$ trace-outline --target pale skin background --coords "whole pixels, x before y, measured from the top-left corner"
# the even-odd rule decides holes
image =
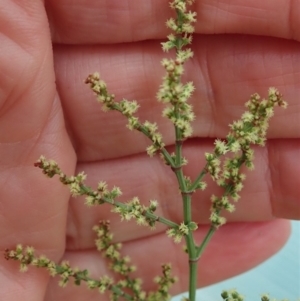
[[[100,179],[120,186],[124,193],[120,199],[125,201],[137,194],[145,204],[151,197],[161,202],[158,212],[180,223],[181,205],[175,179],[171,171],[163,165],[158,157],[150,160],[143,151],[149,143],[141,134],[130,132],[125,128],[126,121],[116,113],[104,114],[83,80],[90,72],[99,71],[117,98],[137,99],[141,103],[140,120],[157,120],[166,142],[171,147],[173,136],[172,125],[161,117],[161,104],[156,104],[155,95],[164,72],[159,63],[163,56],[158,40],[163,39],[167,33],[164,23],[171,14],[166,0],[92,0],[55,0],[49,1],[0,0],[0,249],[12,248],[18,243],[34,246],[37,251],[56,261],[67,258],[75,266],[90,268],[95,277],[107,272],[105,265],[94,249],[92,227],[100,219],[111,219],[116,241],[124,241],[124,253],[130,255],[139,267],[138,276],[146,276],[145,287],[152,288],[152,278],[159,272],[161,263],[174,261],[174,273],[181,276],[172,293],[183,292],[187,287],[186,263],[180,247],[176,247],[165,235],[163,225],[150,233],[146,227],[136,227],[134,223],[121,223],[117,216],[111,214],[107,206],[90,209],[85,207],[81,198],[70,200],[68,190],[55,179],[46,179],[32,164],[42,154],[57,161],[67,174],[83,170],[89,175],[87,183],[94,186]],[[185,154],[193,164],[185,170],[194,177],[203,164],[203,152],[210,150],[214,138],[226,135],[228,124],[239,117],[250,94],[257,92],[266,97],[268,86],[276,86],[290,104],[286,111],[278,110],[271,124],[267,148],[257,149],[255,173],[250,174],[236,213],[229,217],[230,224],[219,230],[201,261],[202,268],[199,274],[199,286],[207,285],[242,272],[258,264],[279,250],[287,239],[290,231],[289,223],[282,219],[299,219],[300,175],[299,147],[300,83],[300,1],[272,0],[198,0],[194,6],[199,18],[194,39],[195,57],[187,64],[185,79],[194,81],[197,90],[191,100],[197,115],[193,139],[186,143]],[[46,272],[32,268],[27,274],[19,274],[17,265],[0,257],[0,300],[44,301],[67,300],[79,301],[108,300],[95,292],[86,293],[85,287],[73,289],[71,285],[63,290],[57,287],[57,280],[50,280]],[[195,236],[200,239],[206,233],[210,190],[194,197],[194,218],[200,225]]]

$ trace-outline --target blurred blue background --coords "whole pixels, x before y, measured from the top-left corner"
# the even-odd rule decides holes
[[[214,301],[223,300],[220,296],[221,291],[236,288],[245,297],[245,301],[260,301],[260,296],[264,293],[268,293],[274,299],[280,300],[287,299],[290,301],[300,301],[300,222],[296,221],[292,221],[292,233],[286,245],[278,253],[257,267],[245,273],[227,280],[198,290],[197,296],[199,301]],[[172,301],[180,301],[180,296],[172,298]]]

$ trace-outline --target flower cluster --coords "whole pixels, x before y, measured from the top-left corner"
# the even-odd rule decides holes
[[[249,146],[256,144],[262,146],[264,146],[266,138],[266,134],[269,124],[269,120],[274,115],[274,106],[279,106],[285,108],[287,107],[287,103],[283,99],[281,94],[274,87],[269,89],[268,99],[261,99],[258,94],[253,94],[250,99],[246,104],[248,111],[244,112],[240,120],[234,122],[230,125],[231,131],[227,136],[225,141],[218,139],[215,142],[214,154],[206,154],[206,159],[208,163],[207,168],[214,180],[218,179],[221,168],[219,168],[220,162],[218,157],[225,154],[229,151],[236,154],[242,151],[245,164],[249,169],[253,169],[253,164],[254,152]]]
[[[74,197],[85,194],[86,192],[84,189],[83,182],[84,182],[86,178],[86,174],[83,172],[78,173],[78,175],[76,176],[67,177],[61,170],[58,165],[54,160],[47,160],[44,156],[40,156],[40,158],[35,162],[34,166],[38,167],[43,170],[44,174],[51,178],[55,175],[59,176],[60,180],[64,185],[68,185],[71,193]]]
[[[175,243],[180,243],[183,237],[189,234],[189,232],[194,231],[198,228],[197,224],[194,222],[190,222],[188,225],[182,222],[179,226],[171,228],[166,231],[168,237],[172,237],[173,238]]]
[[[242,150],[245,154],[246,158],[246,167],[248,161],[251,168],[251,163],[251,151],[248,155],[246,152],[249,150],[249,146],[252,144],[263,146],[265,145],[267,130],[269,126],[269,120],[274,114],[274,107],[278,106],[283,108],[287,108],[287,103],[283,100],[282,96],[276,88],[269,88],[267,99],[262,99],[257,93],[252,95],[250,99],[245,104],[248,110],[244,112],[240,120],[234,122],[230,125],[231,131],[227,137],[228,145],[228,149],[233,152],[236,153]]]
[[[141,126],[140,124],[140,131],[145,133],[151,140],[152,141],[152,145],[151,145],[146,148],[147,154],[151,157],[157,152],[163,148],[164,148],[165,144],[163,143],[162,136],[158,131],[158,128],[156,123],[150,123],[149,121],[145,121]]]
[[[217,181],[218,185],[223,188],[224,188],[225,192],[225,194],[230,196],[234,201],[238,201],[240,197],[239,192],[242,190],[243,186],[243,180],[244,182],[246,178],[246,174],[240,173],[240,169],[243,163],[245,163],[245,160],[243,154],[239,157],[229,158],[225,159],[221,176]]]
[[[163,43],[162,44],[163,50],[168,51],[173,48],[180,49],[184,46],[191,44],[192,40],[192,35],[191,35],[194,31],[194,26],[191,24],[196,22],[196,16],[197,16],[196,12],[192,12],[187,10],[187,5],[190,5],[195,1],[191,0],[175,0],[170,3],[170,7],[177,12],[177,19],[171,18],[166,22],[167,27],[175,33],[168,35],[168,41]]]
[[[158,289],[154,292],[150,292],[147,301],[166,301],[170,300],[171,296],[169,292],[170,287],[177,281],[177,278],[172,276],[171,273],[171,265],[169,264],[165,264],[163,265],[162,266],[162,276],[159,276],[154,279],[155,283],[159,284],[158,285]]]
[[[215,227],[218,227],[226,222],[225,218],[220,216],[221,209],[224,209],[230,212],[234,212],[235,206],[229,203],[228,197],[231,197],[236,202],[240,197],[239,193],[243,187],[243,182],[246,177],[244,174],[240,173],[240,169],[243,164],[249,169],[253,169],[254,150],[251,147],[251,145],[258,145],[263,146],[266,139],[266,133],[269,124],[269,120],[273,115],[275,106],[286,108],[287,104],[283,99],[281,94],[274,88],[269,89],[268,99],[261,99],[258,94],[254,94],[246,104],[248,110],[242,116],[240,120],[234,122],[230,126],[231,130],[224,141],[217,139],[215,142],[215,147],[213,153],[205,153],[206,163],[205,171],[210,174],[212,178],[218,185],[224,189],[224,195],[220,197],[211,196],[212,203],[210,220]],[[235,155],[231,158],[227,158],[224,162],[222,167],[219,157],[229,152]]]
[[[90,207],[91,206],[100,205],[104,203],[109,203],[113,204],[115,203],[115,199],[121,195],[122,195],[122,191],[119,187],[115,186],[110,190],[109,190],[106,182],[104,181],[100,181],[97,186],[97,190],[93,191],[89,188],[84,187],[86,188],[85,191],[86,196],[85,199],[85,204]]]
[[[115,95],[108,92],[106,83],[104,81],[100,80],[100,74],[97,72],[94,73],[89,75],[84,82],[89,85],[92,90],[96,95],[99,102],[103,104],[102,109],[104,110],[102,111],[112,110],[116,109],[116,104],[114,100],[115,99]]]
[[[118,111],[127,118],[128,122],[127,127],[131,130],[135,129],[143,133],[152,141],[152,145],[147,148],[147,153],[152,157],[155,153],[164,148],[164,144],[162,140],[162,135],[158,132],[158,128],[156,123],[150,123],[148,120],[143,123],[140,122],[138,117],[134,115],[137,111],[139,107],[139,105],[135,100],[131,101],[124,99],[119,102],[114,101],[115,97],[114,94],[110,94],[107,89],[106,83],[104,81],[100,80],[100,76],[98,72],[93,73],[95,74],[90,74],[84,82],[89,85],[92,90],[96,94],[98,101],[102,103],[103,105],[102,109],[105,111],[110,110],[114,110]]]
[[[230,290],[228,291],[224,291],[221,293],[221,297],[222,297],[224,301],[243,301],[244,299],[245,298],[241,295],[235,290]]]
[[[218,197],[214,195],[211,196],[212,207],[212,211],[218,211],[224,209],[228,211],[229,212],[234,212],[235,210],[235,206],[229,202],[229,200],[227,196]]]
[[[45,268],[49,273],[53,277],[59,274],[60,278],[59,284],[62,288],[66,286],[71,278],[73,278],[76,285],[80,285],[82,281],[86,282],[87,286],[90,288],[97,288],[102,293],[107,290],[112,289],[113,280],[106,276],[102,277],[98,280],[90,278],[87,270],[80,270],[77,268],[72,268],[68,262],[64,260],[61,264],[57,264],[46,257],[47,256],[42,255],[38,257],[36,256],[33,247],[28,247],[24,248],[22,245],[18,245],[15,250],[5,250],[5,258],[8,260],[15,260],[20,262],[20,270],[25,273],[28,269],[28,266],[31,265],[40,268]],[[122,293],[120,290],[120,294]]]
[[[180,133],[181,139],[183,139],[192,136],[192,130],[191,123],[195,118],[191,105],[187,103],[187,101],[193,93],[194,89],[192,81],[185,84],[180,83],[180,77],[183,71],[182,63],[177,63],[172,59],[163,59],[162,64],[165,68],[168,74],[163,78],[163,82],[157,94],[157,99],[165,103],[168,103],[172,106],[166,107],[163,111],[163,116],[168,118],[175,126]]]
[[[172,228],[179,226],[177,224],[167,219],[154,214],[157,208],[158,202],[155,200],[150,200],[149,205],[147,206],[141,204],[139,198],[135,197],[126,203],[120,202],[116,200],[122,193],[121,189],[115,186],[109,191],[106,181],[99,181],[96,191],[83,183],[87,176],[82,172],[75,176],[68,177],[67,175],[63,173],[56,162],[52,160],[48,160],[42,155],[34,165],[42,169],[44,174],[50,177],[58,175],[61,182],[69,187],[71,194],[74,196],[80,195],[85,196],[85,204],[88,206],[100,205],[106,203],[113,205],[112,212],[120,214],[122,220],[128,221],[132,219],[135,219],[138,225],[146,225],[153,229],[158,221]]]
[[[275,301],[277,301],[277,299],[272,298],[271,300],[271,297],[267,294],[263,294],[261,297],[261,301],[272,301],[270,300]],[[290,301],[287,299],[282,299],[282,301]]]
[[[116,110],[123,114],[123,115],[127,117],[128,121],[128,125],[127,125],[129,129],[133,129],[139,127],[139,123],[138,118],[132,115],[138,111],[139,106],[135,100],[131,101],[124,99],[119,102],[115,102],[115,95],[108,92],[106,83],[100,79],[100,73],[96,72],[91,74],[86,78],[85,83],[89,85],[91,89],[96,95],[99,102],[103,104],[102,109],[105,111],[112,110]]]
[[[219,180],[219,176],[221,169],[220,165],[221,163],[219,157],[220,156],[213,153],[205,153],[205,158],[207,162],[206,167],[206,172],[208,172],[211,176],[214,181],[216,181],[218,178]]]
[[[56,276],[60,276],[59,286],[66,287],[72,277],[75,285],[80,285],[83,281],[89,289],[97,289],[101,294],[110,291],[110,300],[117,301],[121,298],[130,301],[166,301],[170,299],[169,290],[170,286],[177,280],[171,274],[171,269],[170,265],[162,265],[162,276],[157,276],[154,280],[158,285],[157,291],[147,293],[143,291],[141,286],[142,282],[139,278],[132,278],[128,275],[135,270],[134,266],[129,265],[130,261],[128,257],[122,257],[119,251],[122,245],[118,243],[112,243],[112,235],[109,231],[109,222],[103,221],[98,224],[100,225],[93,227],[97,234],[96,244],[97,248],[107,260],[111,261],[110,267],[115,273],[120,274],[122,278],[116,282],[111,277],[104,275],[98,279],[94,279],[89,276],[89,271],[71,267],[68,261],[64,261],[60,264],[56,264],[45,256],[36,257],[33,247],[24,247],[18,244],[15,250],[5,250],[5,258],[8,260],[14,260],[20,262],[20,268],[21,272],[26,272],[29,265],[46,269],[52,277]]]
[[[106,181],[101,181],[98,183],[97,190],[94,190],[84,184],[84,180],[86,179],[86,175],[82,172],[75,176],[68,177],[62,171],[54,160],[48,160],[42,155],[34,165],[42,169],[44,174],[50,177],[58,175],[61,182],[69,187],[70,191],[73,196],[81,195],[85,195],[85,204],[88,206],[100,205],[106,203],[113,205],[112,212],[117,213],[121,216],[121,220],[128,220],[135,219],[138,225],[144,225],[154,228],[157,221],[165,224],[170,227],[167,231],[169,237],[174,237],[175,242],[179,242],[183,236],[187,234],[185,230],[185,226],[183,223],[180,225],[154,214],[157,208],[158,202],[155,200],[150,200],[149,206],[142,205],[138,197],[134,197],[126,203],[116,201],[116,198],[120,196],[122,192],[120,188],[115,186],[109,191]],[[194,230],[196,224],[192,222],[187,229]]]
[[[119,243],[112,244],[112,240],[113,236],[109,231],[109,221],[101,221],[98,225],[93,228],[97,235],[96,244],[98,251],[102,251],[103,255],[111,262],[111,269],[119,274],[124,276],[128,276],[132,271],[136,270],[136,266],[130,266],[129,264],[130,260],[129,257],[121,257],[120,250],[123,244]]]
[[[138,197],[134,197],[133,199],[126,203],[126,206],[118,206],[118,205],[113,208],[112,211],[113,212],[120,214],[122,220],[130,221],[132,218],[136,219],[138,225],[148,225],[152,228],[154,228],[155,224],[158,219],[148,215],[153,215],[157,207],[157,201],[155,200],[150,200],[150,202],[149,206],[145,206],[141,204],[139,199]]]
[[[134,266],[129,265],[130,261],[129,257],[125,256],[124,258],[120,253],[121,243],[112,243],[112,239],[113,237],[109,230],[109,221],[101,221],[98,226],[93,227],[97,234],[96,245],[98,250],[101,251],[105,258],[109,260],[111,269],[123,277],[114,285],[121,290],[125,288],[131,292],[132,299],[128,300],[151,301],[167,301],[170,297],[169,292],[170,286],[177,280],[171,274],[171,265],[162,265],[162,276],[157,276],[153,281],[159,285],[156,291],[147,293],[142,290],[142,279],[130,277],[130,273],[135,270]],[[117,299],[120,295],[117,290],[116,294],[112,293],[112,300],[119,300],[113,298],[115,296]]]
[[[140,278],[134,278],[130,277],[130,273],[136,269],[136,267],[132,265],[129,265],[131,259],[127,256],[121,256],[120,251],[122,244],[120,243],[112,243],[113,236],[109,230],[109,221],[100,221],[98,225],[93,228],[97,235],[97,238],[95,242],[97,248],[102,254],[110,263],[110,268],[116,273],[122,276],[122,278],[116,284],[117,287],[122,290],[125,288],[130,289],[134,298],[137,300],[145,300],[146,292],[142,290],[141,286],[142,282]],[[119,297],[118,293],[115,297]]]
[[[47,160],[44,156],[40,156],[40,158],[35,162],[34,166],[38,167],[43,170],[44,174],[51,178],[55,175],[58,175],[61,182],[69,187],[72,196],[86,195],[86,205],[90,206],[102,204],[105,202],[113,203],[116,198],[122,194],[120,188],[115,186],[109,191],[107,188],[107,184],[103,181],[99,182],[96,192],[84,184],[87,177],[85,173],[83,172],[78,173],[76,176],[71,176],[69,177],[64,173],[62,171],[54,160]]]
[[[54,160],[45,160],[47,159],[43,156],[40,156],[40,157],[34,164],[35,167],[39,167],[45,175],[51,178],[55,175],[59,175],[62,173],[61,170],[58,165]]]
[[[185,46],[191,43],[192,39],[191,35],[194,31],[194,26],[191,24],[196,21],[196,13],[194,12],[187,11],[187,4],[191,4],[193,1],[176,0],[171,3],[171,8],[177,11],[177,19],[170,18],[165,25],[175,33],[168,35],[168,41],[161,44],[164,51],[168,51],[174,47],[176,50],[176,59],[162,59],[162,65],[166,71],[166,76],[163,77],[163,81],[157,94],[158,100],[171,105],[164,109],[163,116],[168,117],[175,126],[177,137],[177,141],[192,136],[192,130],[191,123],[195,118],[191,105],[186,102],[191,96],[195,88],[192,82],[184,84],[181,81],[181,77],[184,71],[184,63],[189,59],[193,57],[193,53],[190,48],[185,49],[181,49]]]

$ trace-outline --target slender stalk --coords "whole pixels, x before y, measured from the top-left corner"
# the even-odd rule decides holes
[[[174,162],[169,152],[163,147],[160,151],[170,166],[174,167]],[[151,136],[151,135],[147,129],[140,123],[139,123],[136,129],[141,132],[146,136],[152,141]]]
[[[197,280],[198,262],[199,261],[191,261],[190,259],[189,264],[189,301],[195,301],[196,299]]]
[[[175,125],[176,144],[176,148],[175,152],[176,156],[176,164],[178,168],[174,170],[179,184],[180,189],[182,193],[183,208],[184,218],[184,222],[187,226],[192,220],[191,198],[191,194],[185,194],[187,187],[181,165],[182,155],[182,144],[180,131]],[[188,235],[186,235],[186,243],[188,252],[189,260],[189,301],[196,301],[197,276],[198,264],[198,259],[196,255],[196,248],[194,240],[192,231],[189,231]]]
[[[168,226],[169,227],[174,228],[179,226],[178,224],[166,218],[156,215],[155,214],[148,211],[144,211],[143,215],[156,221],[158,221]],[[117,207],[124,208],[128,209],[127,208],[131,206],[121,202],[120,202],[110,198],[105,197],[101,197],[100,201],[104,203],[107,203]],[[91,188],[83,184],[81,184],[80,187],[83,193],[83,195],[92,195],[92,196],[96,193]]]
[[[207,173],[206,169],[208,165],[207,163],[205,166],[199,174],[195,180],[191,185],[189,188],[190,191],[196,190],[195,189],[198,184],[203,178]]]
[[[200,258],[207,245],[211,239],[214,234],[216,230],[216,228],[217,227],[211,226],[202,242],[197,248],[196,246],[196,254],[197,258]]]
[[[152,218],[152,219],[157,221],[163,224],[164,224],[169,227],[173,228],[177,228],[179,225],[176,223],[163,217],[161,217],[147,211],[143,214],[147,217]]]
[[[189,256],[189,301],[196,301],[196,296],[198,268],[198,261],[206,247],[216,230],[216,228],[212,226],[203,240],[199,247],[196,247],[192,235],[192,233],[190,233],[191,238],[188,236],[186,239],[188,248]]]
[[[164,157],[166,161],[170,164],[171,167],[174,167],[174,162],[171,156],[167,150],[163,147],[160,151]]]

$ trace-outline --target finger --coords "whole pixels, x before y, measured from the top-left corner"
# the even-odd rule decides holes
[[[62,100],[79,161],[92,161],[119,157],[143,151],[150,143],[141,134],[127,130],[125,118],[116,112],[104,113],[87,86],[82,84],[82,80],[89,74],[98,70],[106,82],[110,91],[116,95],[116,99],[136,99],[141,105],[138,115],[142,122],[146,120],[157,122],[166,144],[174,144],[174,129],[169,121],[161,116],[163,105],[156,101],[156,94],[164,72],[159,62],[164,55],[154,42],[122,45],[122,49],[114,46],[98,47],[55,47],[55,65],[58,89]],[[232,36],[220,37],[195,38],[195,57],[187,64],[184,81],[194,80],[196,90],[190,101],[194,108],[196,120],[193,124],[195,137],[224,137],[228,132],[228,125],[239,118],[245,110],[244,104],[255,91],[266,97],[269,86],[277,86],[289,104],[288,110],[277,110],[270,126],[268,134],[270,138],[298,138],[300,132],[299,121],[300,67],[298,63],[300,56],[298,44],[287,41],[283,42],[276,39],[268,39]]]
[[[61,255],[64,247],[64,230],[66,218],[68,195],[59,185],[54,184],[50,192],[45,193],[48,182],[33,166],[33,162],[43,153],[64,160],[61,150],[71,151],[71,148],[64,129],[62,112],[55,94],[54,73],[50,36],[45,10],[42,1],[31,1],[25,4],[21,1],[7,1],[0,4],[0,104],[0,244],[0,249],[12,248],[18,243],[33,245],[38,249],[58,259]],[[20,274],[11,262],[6,262],[2,255],[0,260],[1,268],[0,276],[1,280],[0,300],[23,300],[40,301],[44,295],[48,277],[38,275],[33,272],[26,277]],[[72,168],[65,163],[64,167],[71,172]],[[58,198],[53,198],[58,193]]]
[[[55,95],[54,74],[49,35],[44,8],[40,2],[36,1],[23,7],[13,2],[1,14],[2,48],[1,66],[2,74],[1,86],[2,94],[1,101],[0,138],[1,144],[0,148],[1,156],[1,201],[2,205],[1,216],[1,246],[16,243],[16,238],[25,239],[26,235],[32,236],[32,241],[37,240],[41,232],[49,231],[52,218],[56,219],[58,207],[54,208],[48,203],[53,195],[46,196],[43,192],[45,188],[45,180],[33,166],[37,156],[49,150],[55,156],[55,151],[51,150],[62,137],[49,138],[62,129],[62,115]],[[61,188],[57,187],[56,194]]]
[[[268,148],[269,152],[270,172],[272,187],[270,198],[273,215],[281,218],[294,219],[300,220],[300,192],[299,188],[300,182],[299,176],[300,170],[300,165],[299,160],[295,159],[300,157],[300,141],[295,139],[290,142],[287,148],[285,143],[281,141],[276,141],[271,148]]]
[[[138,0],[133,0],[122,2],[117,0],[109,1],[90,1],[88,5],[82,0],[78,0],[71,5],[68,0],[59,1],[47,0],[46,5],[54,42],[67,44],[104,43],[116,43],[155,39],[165,37],[168,31],[165,26],[165,21],[172,16],[168,1],[153,0],[143,4]],[[287,2],[283,0],[274,2],[265,2],[254,0],[248,1],[244,3],[237,0],[233,1],[210,1],[198,0],[192,9],[198,13],[198,22],[196,28],[197,33],[212,34],[235,33],[270,36],[300,40],[300,5],[298,1]]]
[[[271,220],[275,217],[300,219],[299,204],[299,180],[300,164],[291,158],[299,158],[299,141],[279,141],[273,140],[268,143],[268,148],[256,148],[255,157],[255,170],[251,172],[243,169],[247,176],[239,202],[235,203],[236,211],[232,213],[221,213],[231,222],[251,222]],[[87,185],[96,188],[99,181],[105,180],[111,189],[114,185],[121,188],[123,195],[117,199],[123,202],[130,201],[133,197],[138,196],[142,204],[148,206],[150,200],[157,200],[159,204],[157,209],[156,214],[180,224],[183,219],[181,196],[179,192],[177,180],[170,168],[165,166],[159,158],[150,159],[144,154],[96,163],[78,164],[77,172],[84,171],[88,174]],[[118,241],[128,241],[166,231],[166,226],[159,223],[156,224],[156,229],[150,232],[147,227],[141,226],[137,227],[136,221],[121,222],[119,214],[111,213],[112,206],[107,204],[90,208],[85,205],[85,201],[83,197],[70,200],[67,228],[67,250],[86,250],[92,248],[94,244],[94,237],[91,229],[100,220],[107,219],[111,220],[111,227]],[[212,194],[219,196],[223,195],[223,191],[207,175],[204,179],[208,185],[207,190],[194,193],[192,199],[193,220],[199,224],[208,224],[211,204],[210,198]],[[183,171],[194,180],[205,164],[203,154],[212,150],[212,141],[195,140],[185,144],[184,154],[190,162]],[[50,181],[58,181],[56,178]]]
[[[254,267],[278,251],[286,241],[290,232],[290,227],[288,221],[277,220],[269,223],[238,223],[225,225],[218,230],[199,261],[198,287],[206,286],[230,277],[232,277]],[[172,263],[173,273],[179,280],[171,290],[172,295],[178,294],[187,290],[188,286],[188,264],[186,255],[182,250],[182,246],[174,244],[171,239],[167,238],[165,234],[160,234],[126,243],[122,249],[121,253],[130,256],[132,263],[137,266],[137,271],[134,276],[143,279],[143,288],[147,291],[157,289],[153,281],[154,277],[161,274],[161,265],[167,263]],[[98,252],[91,250],[84,252],[66,252],[64,259],[69,261],[71,265],[79,267],[81,269],[88,269],[92,277],[97,279],[101,276],[106,275],[114,276]],[[107,295],[101,296],[98,291],[88,291],[84,282],[79,288],[70,283],[66,288],[62,289],[57,286],[57,279],[52,279],[48,288],[46,301],[58,301],[71,299],[75,301],[86,299],[90,301],[99,300],[107,300]],[[200,243],[209,227],[201,226],[195,233],[196,238]]]

